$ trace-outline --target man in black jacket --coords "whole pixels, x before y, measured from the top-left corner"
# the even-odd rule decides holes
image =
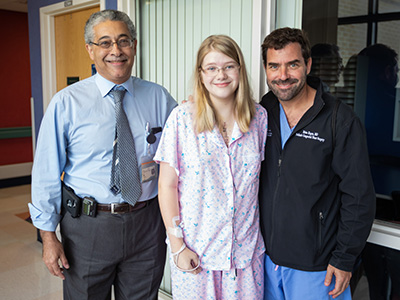
[[[274,31],[266,37],[262,46],[263,61],[270,90],[262,99],[261,104],[267,109],[269,118],[269,129],[266,147],[265,159],[262,163],[260,193],[261,227],[266,246],[265,275],[265,299],[351,299],[349,284],[352,271],[369,235],[375,212],[375,195],[371,178],[364,129],[359,119],[350,108],[327,93],[323,92],[321,80],[307,76],[311,68],[310,45],[305,33],[298,29],[282,28]]]

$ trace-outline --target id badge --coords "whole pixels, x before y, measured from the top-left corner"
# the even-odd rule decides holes
[[[158,178],[158,164],[154,162],[153,157],[148,155],[146,156],[141,157],[141,164],[140,171],[141,181],[142,183],[150,181]]]

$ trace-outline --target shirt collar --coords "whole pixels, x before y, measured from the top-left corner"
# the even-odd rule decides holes
[[[108,95],[108,94],[113,88],[116,84],[108,80],[103,77],[98,73],[97,73],[93,76],[95,76],[95,81],[98,88],[103,98]],[[133,94],[133,77],[130,77],[127,81],[119,85],[124,87],[132,96]]]

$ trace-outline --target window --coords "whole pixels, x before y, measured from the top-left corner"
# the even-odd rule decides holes
[[[331,68],[338,65],[336,76],[333,71],[328,77],[328,69],[323,72],[317,68],[319,77],[323,80],[331,93],[353,108],[365,126],[370,157],[370,164],[376,195],[376,218],[367,244],[364,250],[362,263],[369,282],[364,278],[364,284],[359,283],[361,290],[366,291],[365,285],[369,285],[370,298],[362,292],[357,294],[358,287],[353,296],[353,300],[366,299],[375,299],[374,291],[378,291],[383,300],[396,297],[390,287],[400,286],[397,275],[393,275],[387,265],[398,271],[398,266],[394,263],[400,256],[400,229],[400,91],[398,61],[400,50],[400,0],[303,0],[303,10],[302,27],[308,34],[311,44],[316,51],[312,51],[313,63],[322,62],[321,67]],[[331,65],[324,62],[328,56],[331,60]],[[342,60],[343,68],[334,62]],[[317,58],[325,55],[324,59],[314,59],[315,54]],[[359,278],[356,270],[352,277]],[[320,50],[327,49],[324,54]]]
[[[365,125],[372,172],[376,193],[381,197],[391,199],[391,195],[394,190],[400,190],[400,119],[399,96],[400,86],[398,82],[399,70],[397,61],[400,49],[400,2],[396,0],[328,0],[324,1],[312,0],[303,0],[303,29],[308,33],[313,50],[320,49],[313,54],[313,64],[320,63],[319,69],[315,65],[311,72],[323,80],[331,93],[353,108]],[[331,47],[330,51],[321,52],[322,46],[326,48]],[[326,64],[327,56],[331,60],[331,64]],[[383,214],[382,218],[391,218]],[[335,64],[336,60],[343,64]],[[337,72],[333,72],[335,65]]]

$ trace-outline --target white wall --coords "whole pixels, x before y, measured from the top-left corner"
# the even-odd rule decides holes
[[[250,72],[252,60],[252,26],[253,0],[164,0],[162,1],[138,1],[139,5],[136,8],[136,14],[138,30],[138,41],[140,64],[138,68],[138,75],[144,79],[159,83],[168,89],[173,97],[178,101],[186,99],[191,92],[190,80],[193,72],[197,50],[203,40],[211,34],[225,34],[230,36],[239,44],[245,57],[247,67]]]

